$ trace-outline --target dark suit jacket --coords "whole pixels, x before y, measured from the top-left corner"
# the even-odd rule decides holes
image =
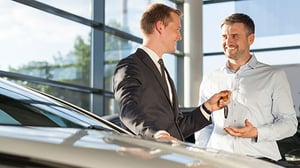
[[[114,92],[116,101],[119,103],[120,111],[120,118],[122,122],[126,127],[137,135],[149,137],[153,137],[154,133],[160,130],[165,130],[175,137],[182,140],[196,131],[211,123],[203,115],[198,108],[184,116],[182,114],[179,110],[178,104],[178,100],[174,84],[168,73],[169,80],[171,85],[173,96],[173,104],[169,99],[163,84],[162,78],[160,73],[148,54],[143,49],[138,49],[135,53],[120,61],[116,68],[114,78]]]

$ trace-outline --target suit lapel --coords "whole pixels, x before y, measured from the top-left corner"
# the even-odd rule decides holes
[[[137,52],[142,61],[145,65],[147,67],[151,69],[154,74],[155,77],[158,81],[163,91],[169,102],[171,106],[173,106],[170,100],[168,95],[170,94],[166,92],[168,91],[168,89],[165,83],[162,78],[161,74],[154,63],[151,59],[149,55],[143,50],[142,49],[138,49]],[[167,74],[169,79],[170,79],[169,76],[168,71]],[[173,94],[173,90],[172,88],[172,92]],[[173,95],[174,97],[174,94]]]

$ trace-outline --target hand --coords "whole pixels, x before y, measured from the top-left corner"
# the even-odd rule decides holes
[[[160,131],[156,133],[154,137],[155,139],[164,140],[168,140],[181,141],[176,138],[170,135],[168,132],[162,131],[160,133]]]
[[[248,120],[247,118],[245,121],[245,127],[240,128],[236,128],[232,126],[227,126],[229,127],[224,128],[225,131],[232,136],[236,137],[249,138],[257,138],[258,135],[257,128],[252,125]]]
[[[220,92],[215,94],[207,100],[204,104],[204,105],[208,110],[212,112],[216,110],[222,109],[225,106],[229,104],[231,95],[231,91],[227,90],[224,90]]]

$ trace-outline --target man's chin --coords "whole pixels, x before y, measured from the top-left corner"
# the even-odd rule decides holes
[[[170,50],[166,53],[170,54],[172,54],[176,53],[176,49],[172,49],[174,50]]]
[[[232,57],[237,53],[233,51],[231,51],[233,50],[229,51],[228,50],[224,52],[226,56],[227,55],[228,57]]]

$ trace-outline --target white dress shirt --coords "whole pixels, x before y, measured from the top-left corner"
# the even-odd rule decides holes
[[[231,101],[228,107],[229,111],[227,119],[224,116],[223,109],[212,113],[212,124],[195,133],[196,144],[212,148],[249,155],[256,157],[266,157],[275,160],[281,159],[281,155],[277,146],[276,141],[293,135],[296,131],[297,125],[296,113],[294,108],[289,84],[286,75],[284,71],[259,62],[257,61],[255,56],[253,55],[249,62],[240,68],[237,72],[233,72],[225,66],[218,69],[203,79],[200,88],[200,103],[202,103],[215,93],[225,89],[232,90]],[[258,129],[258,139],[234,137],[226,133],[223,128],[229,125],[237,127],[244,127],[244,122],[246,118]]]

